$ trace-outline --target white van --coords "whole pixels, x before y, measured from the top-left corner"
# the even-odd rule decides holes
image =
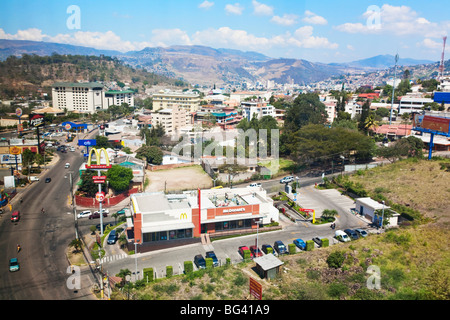
[[[335,233],[335,238],[340,241],[343,242],[347,242],[351,241],[351,240],[346,233],[341,230],[337,230]]]
[[[70,167],[70,163],[66,163],[65,166],[65,168],[69,168]]]
[[[39,178],[36,176],[30,176],[29,179],[31,181],[39,181]]]
[[[262,186],[261,183],[252,183],[247,187],[261,187]]]
[[[294,181],[294,177],[292,176],[288,176],[283,178],[280,180],[280,183],[288,183]]]

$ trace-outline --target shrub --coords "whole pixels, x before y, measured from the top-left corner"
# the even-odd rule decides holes
[[[348,287],[345,284],[337,282],[334,282],[329,285],[327,292],[329,296],[335,298],[339,299],[341,296],[346,295],[348,291]]]
[[[322,238],[322,245],[320,246],[324,247],[328,247],[329,245],[329,239],[327,238]]]
[[[152,282],[154,279],[154,273],[153,268],[144,268],[143,271],[143,275],[145,280],[149,282]]]
[[[289,254],[295,254],[296,252],[296,248],[295,244],[291,243],[289,244],[288,245]]]
[[[173,275],[173,267],[171,266],[166,266],[166,277],[169,278]]]
[[[211,258],[205,258],[205,264],[207,269],[212,268],[213,266],[213,259]]]
[[[273,248],[269,247],[267,249],[267,254],[268,254],[272,253],[273,255]]]
[[[184,261],[184,270],[186,274],[194,272],[193,271],[193,262],[191,261]]]
[[[243,253],[244,257],[243,257],[245,261],[250,260],[251,258],[251,251],[249,250],[244,250]]]
[[[307,240],[306,243],[306,251],[312,251],[314,248],[314,242],[311,240]]]
[[[343,252],[339,251],[333,251],[328,257],[326,261],[329,267],[337,269],[341,267],[345,259]]]
[[[226,260],[226,264],[227,266],[231,265],[231,258],[227,257]]]

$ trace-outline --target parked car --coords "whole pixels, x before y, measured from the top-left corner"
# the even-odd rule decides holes
[[[262,186],[261,183],[252,183],[247,187],[261,187]]]
[[[298,248],[302,250],[306,250],[306,244],[303,240],[299,238],[300,239],[295,239],[293,242]]]
[[[198,269],[204,269],[206,268],[206,264],[205,260],[201,254],[199,254],[194,257],[194,262]]]
[[[280,180],[280,183],[288,183],[294,181],[294,177],[292,176],[287,176],[283,178]]]
[[[354,230],[350,229],[345,229],[344,232],[349,236],[351,240],[355,240],[359,239],[359,236],[358,235]]]
[[[50,183],[51,182],[51,178],[46,178],[45,181],[45,183]]]
[[[112,229],[108,236],[107,243],[108,244],[115,244],[117,240],[118,236],[117,238],[117,235],[115,228],[113,231]]]
[[[363,229],[358,229],[360,228],[356,229],[355,228],[355,232],[361,237],[367,237],[368,235],[368,233]]]
[[[9,271],[12,272],[19,271],[20,268],[19,263],[17,258],[11,258],[9,261]]]
[[[20,211],[14,211],[11,216],[11,222],[16,222],[20,220]]]
[[[250,250],[247,246],[240,246],[239,248],[239,252],[244,259],[244,252],[245,250],[249,250],[250,252],[250,258],[253,258],[253,255]]]
[[[70,163],[66,163],[65,166],[65,168],[70,168]]]
[[[92,214],[91,211],[87,210],[85,211],[81,211],[83,212],[78,213],[77,218],[81,218],[88,217]]]
[[[206,251],[205,257],[207,258],[211,258],[213,261],[213,266],[215,267],[219,266],[219,263],[217,258],[214,252],[212,251],[208,251],[207,253]]]
[[[257,245],[252,245],[254,246],[250,246],[250,250],[252,254],[254,257],[258,257],[263,256],[263,254],[260,249],[255,246]]]
[[[313,237],[312,239],[320,248],[322,245],[322,240],[318,237]]]
[[[288,253],[287,249],[283,242],[278,240],[274,242],[274,246],[273,246],[275,250],[279,255]]]
[[[29,179],[31,181],[39,181],[39,177],[34,176],[30,176]]]
[[[335,238],[340,241],[343,242],[347,242],[351,241],[347,234],[341,230],[337,230],[335,233]]]
[[[273,247],[271,245],[267,244],[263,244],[262,247],[262,251],[266,254],[268,254],[268,248],[272,249],[272,253],[273,251]]]
[[[125,214],[125,209],[124,209],[117,211],[116,214],[120,215]]]

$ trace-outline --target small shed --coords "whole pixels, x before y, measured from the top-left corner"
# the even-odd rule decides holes
[[[398,222],[398,218],[399,214],[391,209],[390,207],[378,202],[374,200],[369,197],[365,197],[363,198],[357,198],[355,202],[355,210],[360,214],[370,221],[376,224],[380,223],[383,210],[387,217],[388,212],[391,218],[387,218],[388,224],[390,226],[397,226]]]
[[[266,255],[253,259],[256,264],[256,271],[261,277],[262,278],[272,279],[274,278],[280,273],[281,267],[284,263],[272,254],[266,254]]]

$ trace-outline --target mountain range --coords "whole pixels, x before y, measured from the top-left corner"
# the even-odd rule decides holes
[[[111,50],[102,50],[86,47],[54,43],[18,40],[0,40],[0,60],[4,60],[10,55],[19,56],[26,54],[35,54],[41,56],[48,56],[54,53],[62,54],[79,55],[109,56],[114,57],[135,68],[142,68],[154,73],[200,85],[224,84],[239,85],[246,82],[264,82],[271,80],[280,83],[294,83],[303,85],[323,80],[346,73],[384,69],[391,68],[395,64],[394,56],[388,55],[381,55],[361,60],[345,63],[334,63],[326,64],[297,59],[272,58],[256,52],[227,49],[216,49],[204,46],[178,46],[145,48],[139,51],[122,52]],[[402,65],[415,65],[432,63],[432,61],[401,58],[397,64]]]

